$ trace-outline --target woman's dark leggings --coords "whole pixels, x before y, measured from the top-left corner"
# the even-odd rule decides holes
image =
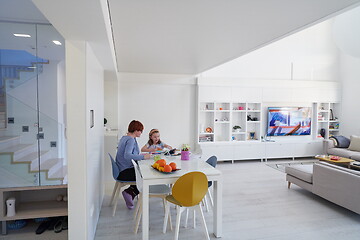
[[[134,168],[129,168],[120,172],[117,178],[117,180],[124,181],[136,181],[135,170]],[[134,195],[132,196],[134,197],[139,194],[139,192],[136,186],[137,185],[129,185],[131,186],[124,191],[126,191],[130,194]]]

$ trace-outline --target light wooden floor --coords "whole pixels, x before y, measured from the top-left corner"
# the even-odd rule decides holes
[[[285,174],[257,161],[238,162],[232,163],[220,163],[217,168],[221,170],[224,176],[223,209],[223,239],[271,239],[275,240],[300,239],[306,240],[313,239],[319,240],[323,239],[360,240],[360,215],[333,204],[313,194],[294,185],[289,190],[285,181]],[[127,210],[122,197],[119,201],[115,218],[111,216],[111,208],[107,206],[110,197],[108,192],[105,198],[96,233],[96,240],[114,240],[141,239],[141,230],[136,236],[133,232],[133,210]],[[161,230],[163,219],[162,206],[160,200],[151,198],[150,215],[150,239],[173,239],[173,231],[162,235]],[[179,239],[204,239],[201,230],[201,226],[198,220],[197,229],[180,227]],[[209,232],[213,233],[211,212],[205,214]],[[212,240],[216,238],[211,235]],[[174,209],[172,210],[175,217]]]

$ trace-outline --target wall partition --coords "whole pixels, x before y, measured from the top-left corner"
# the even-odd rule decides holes
[[[65,127],[64,111],[65,107],[65,52],[64,39],[51,25],[22,23],[0,22],[0,188],[33,186],[58,185],[66,182]]]

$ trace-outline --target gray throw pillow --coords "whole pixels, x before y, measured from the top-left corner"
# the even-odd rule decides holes
[[[334,139],[336,139],[334,140],[338,143],[334,145],[337,147],[340,148],[348,148],[350,144],[350,139],[343,136],[333,136],[330,138]]]
[[[348,149],[354,151],[359,151],[360,153],[360,136],[357,136],[353,135],[351,136],[350,137],[350,145]]]

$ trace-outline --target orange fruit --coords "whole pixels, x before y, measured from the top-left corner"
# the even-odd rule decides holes
[[[158,163],[154,163],[153,166],[156,170],[159,166],[159,164]]]
[[[171,172],[172,171],[172,167],[169,165],[165,165],[164,168],[164,172]]]
[[[171,162],[169,165],[171,166],[172,170],[173,171],[177,169],[176,163],[175,162]]]
[[[166,160],[162,159],[159,160],[155,163],[158,163],[160,167],[162,167],[166,165]]]

